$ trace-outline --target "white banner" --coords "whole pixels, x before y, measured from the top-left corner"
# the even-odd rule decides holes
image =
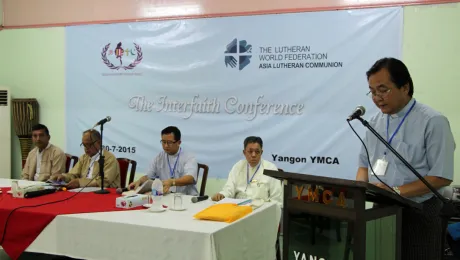
[[[355,177],[360,142],[354,135],[345,120],[357,105],[364,105],[368,110],[367,115],[376,112],[371,99],[365,95],[368,90],[365,72],[378,59],[388,56],[400,58],[401,54],[403,17],[401,8],[388,8],[205,19],[174,20],[151,22],[67,27],[66,32],[66,110],[67,152],[77,155],[84,153],[80,147],[82,131],[91,127],[100,119],[110,115],[113,120],[104,126],[104,145],[118,156],[138,161],[137,171],[145,173],[149,162],[161,151],[160,130],[171,125],[178,126],[182,133],[182,148],[196,154],[198,161],[210,167],[210,177],[226,178],[233,164],[243,157],[243,140],[250,135],[260,136],[264,142],[264,157],[286,171],[350,179]],[[364,126],[354,123],[359,133],[364,133]]]

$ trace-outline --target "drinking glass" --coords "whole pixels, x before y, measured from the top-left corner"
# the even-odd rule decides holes
[[[174,195],[173,208],[177,210],[181,210],[183,207],[182,202],[183,204],[183,197],[182,193],[174,193]]]

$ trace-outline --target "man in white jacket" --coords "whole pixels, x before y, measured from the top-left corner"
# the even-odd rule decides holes
[[[218,202],[224,198],[249,199],[262,199],[266,201],[271,201],[276,203],[282,208],[283,196],[282,185],[281,181],[263,174],[264,169],[273,170],[278,170],[275,164],[272,163],[261,158],[263,151],[263,140],[259,137],[251,136],[244,139],[244,148],[243,153],[246,159],[238,161],[232,168],[229,174],[228,179],[221,192],[215,194],[211,199]]]

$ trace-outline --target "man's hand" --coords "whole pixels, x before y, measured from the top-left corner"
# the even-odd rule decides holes
[[[128,185],[128,189],[130,190],[134,190],[138,188],[140,184],[139,183],[141,182],[137,181],[135,181],[133,182]]]
[[[170,179],[166,180],[164,180],[162,181],[163,185],[163,193],[165,194],[169,192],[170,188],[172,185],[172,180]]]
[[[52,181],[56,181],[58,176],[62,175],[63,174],[59,171],[56,172],[51,174],[50,179]]]
[[[128,187],[129,190],[133,190],[138,188],[140,186],[146,181],[148,180],[148,176],[144,176],[140,178],[140,179],[129,184]]]
[[[388,187],[384,184],[379,182],[380,183],[371,183],[374,185],[380,188],[384,189],[388,191],[394,191]]]
[[[216,193],[211,199],[214,201],[219,201],[225,198],[225,196],[219,193]]]
[[[63,174],[53,174],[50,178],[50,180],[55,181],[65,181],[65,178]]]
[[[77,179],[75,179],[71,181],[66,185],[66,187],[68,190],[73,189],[79,188],[80,186],[79,180]]]

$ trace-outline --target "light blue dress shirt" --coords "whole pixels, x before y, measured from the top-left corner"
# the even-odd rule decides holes
[[[438,112],[423,104],[416,102],[415,105],[408,115],[391,142],[391,146],[404,158],[423,176],[433,176],[442,177],[449,180],[453,180],[454,164],[454,156],[455,144],[448,119]],[[384,158],[388,163],[387,169],[384,176],[378,176],[383,182],[387,183],[390,187],[400,186],[419,180],[410,170],[368,130],[363,140],[369,152],[369,159],[375,169],[376,160]],[[401,121],[414,103],[416,99],[411,99],[405,107],[399,112],[393,115],[387,115],[379,112],[368,121],[371,126],[384,138],[388,141],[387,136],[387,117],[389,117],[388,136],[391,137]],[[362,146],[359,158],[359,167],[363,167],[368,168],[369,182],[379,182],[379,180],[372,174],[364,146]],[[431,198],[434,193],[430,193],[417,197],[409,198],[419,203]]]
[[[171,187],[172,192],[180,193],[195,196],[199,194],[196,187],[198,164],[194,155],[180,148],[180,151],[174,155],[169,155],[163,151],[158,154],[151,162],[147,171],[147,174],[150,179],[154,179],[157,178],[161,180],[165,180],[173,178],[176,179],[180,178],[186,175],[189,175],[193,177],[195,181],[193,185]],[[170,174],[174,170],[173,176]]]

